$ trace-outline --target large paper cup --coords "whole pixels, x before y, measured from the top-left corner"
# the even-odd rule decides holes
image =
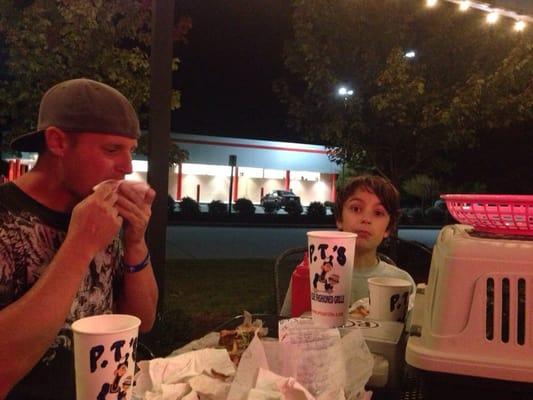
[[[357,234],[353,233],[336,231],[313,231],[307,233],[308,239],[308,250],[310,273],[311,295],[311,309],[313,321],[317,325],[325,327],[337,327],[346,324],[348,316],[348,310],[350,303],[354,256]]]
[[[388,277],[376,277],[368,279],[370,310],[369,318],[377,320],[394,321],[404,322],[409,302],[409,296],[412,286],[410,282],[403,279]]]
[[[140,319],[134,316],[117,314],[106,314],[79,319],[72,324],[74,343],[74,349],[76,380],[76,400],[117,399],[131,399],[135,366],[135,355]]]

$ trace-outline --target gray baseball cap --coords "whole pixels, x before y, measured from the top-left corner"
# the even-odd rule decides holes
[[[11,146],[14,150],[32,152],[40,151],[44,145],[44,132],[49,126],[54,126],[64,131],[73,133],[88,132],[122,136],[137,139],[140,135],[139,119],[134,109],[125,96],[115,89],[105,84],[84,78],[63,81],[48,90],[41,99],[38,118],[37,130],[22,135],[16,138],[11,142]]]

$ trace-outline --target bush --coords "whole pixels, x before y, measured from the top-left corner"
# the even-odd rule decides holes
[[[240,198],[235,201],[234,208],[234,209],[239,215],[246,216],[251,216],[255,214],[255,207],[252,202],[251,200],[244,198]]]
[[[297,216],[303,213],[303,208],[300,203],[296,202],[289,202],[284,208],[287,213],[292,216]]]
[[[211,216],[222,216],[227,214],[227,208],[226,204],[225,204],[219,200],[212,200],[208,205],[208,214]]]
[[[310,217],[317,218],[324,217],[326,214],[326,209],[324,205],[320,202],[316,201],[318,202],[311,202],[308,207],[307,209],[307,213]]]
[[[277,208],[275,203],[273,202],[265,202],[263,205],[264,210],[266,214],[272,214],[277,211]]]
[[[428,222],[432,224],[437,224],[439,225],[444,223],[444,220],[445,214],[444,210],[438,207],[430,207],[425,211],[426,217]]]
[[[325,201],[324,204],[325,208],[329,208],[333,213],[333,211],[335,207],[335,203],[331,201]]]
[[[421,208],[414,208],[409,211],[409,217],[411,221],[412,224],[423,224],[424,220],[424,214]]]
[[[185,197],[179,202],[180,206],[180,215],[185,218],[191,218],[196,217],[200,215],[200,208],[198,202],[197,202],[193,199],[189,197]]]
[[[399,217],[398,224],[405,225],[410,224],[409,211],[410,210],[406,208],[402,208],[401,210],[400,208],[400,213]]]

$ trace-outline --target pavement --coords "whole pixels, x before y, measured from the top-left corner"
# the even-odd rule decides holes
[[[265,258],[272,259],[276,257],[288,248],[306,246],[307,241],[306,232],[319,229],[300,227],[252,227],[199,226],[173,225],[167,227],[167,235],[166,254],[167,258],[186,259],[236,259],[240,258],[253,259]],[[434,244],[440,228],[400,228],[399,237],[403,239],[417,241],[431,248]]]

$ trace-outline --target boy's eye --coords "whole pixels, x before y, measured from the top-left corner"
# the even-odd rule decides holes
[[[375,210],[375,215],[378,216],[385,216],[386,214],[384,210]]]
[[[359,206],[353,205],[351,207],[350,205],[350,210],[353,212],[358,212],[362,209]]]

